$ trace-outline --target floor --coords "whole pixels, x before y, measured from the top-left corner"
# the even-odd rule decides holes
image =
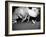
[[[15,22],[12,26],[12,30],[29,30],[34,29],[32,30],[36,29],[40,29],[40,22],[35,21],[37,22],[34,24],[30,21],[30,22],[27,23],[27,22],[20,23],[20,22],[16,24]]]

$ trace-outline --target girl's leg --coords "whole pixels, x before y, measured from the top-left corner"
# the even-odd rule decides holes
[[[22,23],[23,22],[26,20],[27,16],[26,14],[25,18],[22,19]]]

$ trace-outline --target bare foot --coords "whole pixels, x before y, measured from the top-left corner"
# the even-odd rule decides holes
[[[36,23],[33,19],[32,22],[34,25]]]

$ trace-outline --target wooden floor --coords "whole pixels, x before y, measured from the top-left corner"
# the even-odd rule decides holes
[[[30,21],[29,23],[24,22],[22,23],[18,22],[20,23],[16,24],[14,23],[12,27],[13,30],[27,30],[36,29],[40,29],[40,22],[35,21],[37,22],[34,24]]]

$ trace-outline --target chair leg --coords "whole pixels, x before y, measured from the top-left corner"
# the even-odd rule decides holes
[[[29,22],[30,18],[30,16],[27,17],[28,21],[26,22]]]

